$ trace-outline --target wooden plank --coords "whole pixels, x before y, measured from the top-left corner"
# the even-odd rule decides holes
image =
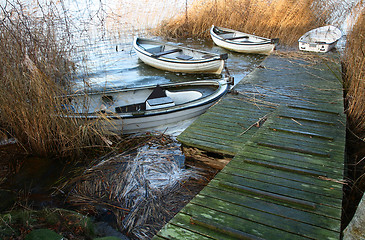
[[[239,192],[228,189],[221,189],[217,186],[209,185],[201,191],[201,193],[196,197],[200,197],[202,196],[216,198],[226,202],[228,202],[236,204],[263,212],[265,212],[285,218],[293,219],[295,221],[313,225],[317,226],[321,226],[323,225],[326,229],[334,231],[340,231],[338,223],[339,219],[329,216],[323,211],[322,212],[317,209],[311,211],[306,209],[298,208],[300,207],[295,208],[295,206],[283,203],[278,205],[276,202],[266,198],[258,196],[253,197],[247,194],[243,194]]]
[[[307,150],[309,152],[314,152],[319,154],[322,156],[332,157],[334,155],[343,153],[344,152],[340,149],[335,148],[338,144],[331,141],[324,141],[320,139],[296,134],[295,135],[291,134],[278,132],[274,131],[264,131],[266,132],[261,132],[259,140],[254,140],[258,142],[256,144],[263,143],[278,145],[283,145],[288,148],[298,148],[303,150]],[[281,140],[275,140],[279,138]]]
[[[218,144],[214,142],[207,141],[203,139],[199,139],[192,137],[187,136],[187,137],[182,136],[178,138],[179,141],[188,146],[200,148],[204,150],[219,153],[231,155],[235,155],[237,150],[233,147],[229,145],[219,144]]]
[[[252,151],[240,151],[238,157],[244,162],[246,158],[250,163],[259,162],[258,165],[262,162],[267,162],[268,164],[277,165],[289,168],[295,168],[302,169],[314,172],[321,176],[333,178],[337,178],[338,180],[342,180],[343,174],[343,169],[341,169],[341,166],[335,166],[334,168],[326,166],[327,161],[320,161],[324,158],[309,155],[305,156],[307,154],[302,154],[298,157],[299,153],[290,152],[283,150],[270,149],[268,154],[268,151],[263,151],[263,147],[261,146],[258,148],[253,145],[251,149],[256,149],[256,153]],[[286,151],[286,156],[280,157],[280,154],[285,154]],[[244,150],[248,150],[247,145]],[[274,155],[275,151],[277,156]],[[294,158],[290,158],[291,155]]]
[[[181,211],[187,215],[191,215],[199,219],[207,219],[214,220],[217,225],[228,226],[233,229],[240,231],[259,238],[268,239],[309,239],[294,233],[290,232],[286,232],[282,230],[269,225],[264,224],[259,221],[253,221],[249,218],[255,216],[245,216],[239,212],[235,210],[228,212],[216,209],[208,208],[204,206],[190,203]]]
[[[246,77],[245,81],[236,85],[234,89],[238,94],[229,94],[191,125],[178,139],[188,146],[197,146],[203,150],[236,155],[227,165],[168,225],[181,228],[191,233],[214,239],[339,239],[340,235],[342,193],[343,163],[346,117],[343,113],[342,87],[334,76],[328,75],[328,63],[317,62],[315,69],[311,66],[303,67],[307,64],[304,60],[282,58],[271,56],[261,64],[266,67],[257,69]],[[240,134],[265,115],[267,119],[259,128],[253,127],[243,135]]]
[[[258,147],[254,142],[248,142],[243,149],[239,152],[237,156],[240,156],[255,159],[263,160],[272,161],[283,164],[292,164],[297,167],[302,166],[308,169],[318,170],[330,173],[336,171],[334,172],[340,172],[342,176],[343,166],[343,162],[338,163],[326,157],[316,156],[309,155],[309,154],[293,152],[288,151],[279,149],[275,149],[268,147],[262,146]]]
[[[320,205],[317,204],[315,209],[308,208],[304,208],[298,205],[294,205],[287,202],[281,201],[277,201],[273,199],[267,198],[264,196],[248,194],[242,191],[238,191],[233,188],[222,188],[221,183],[220,181],[214,179],[209,183],[208,187],[218,189],[225,192],[226,194],[230,193],[236,195],[236,197],[245,196],[243,197],[253,198],[262,201],[270,203],[272,203],[274,208],[282,206],[294,209],[296,210],[294,211],[305,212],[312,214],[318,215],[332,219],[338,223],[338,227],[340,227],[339,222],[341,218],[341,212],[336,208],[334,208],[330,206],[319,204]],[[283,214],[287,214],[284,211]]]
[[[312,192],[307,189],[303,189],[298,184],[294,184],[288,181],[282,185],[275,182],[269,181],[266,179],[251,179],[247,177],[242,177],[233,175],[225,174],[220,172],[215,178],[216,180],[220,181],[222,187],[236,189],[234,190],[250,193],[248,194],[260,195],[253,191],[256,190],[262,194],[262,192],[269,192],[275,194],[279,200],[279,197],[286,198],[297,199],[298,204],[304,205],[315,208],[315,205],[322,204],[341,209],[342,198],[338,199],[328,196],[321,195],[317,194],[313,191]],[[293,204],[296,204],[293,199]]]
[[[177,226],[173,224],[167,224],[157,233],[157,237],[169,239],[174,239],[179,240],[183,239],[200,240],[208,240],[212,239],[212,238],[205,236],[197,232],[191,231],[180,226]]]
[[[334,238],[338,237],[340,233],[339,229],[335,231],[330,230],[319,227],[310,223],[299,222],[289,218],[285,217],[279,215],[271,214],[265,211],[260,211],[256,209],[252,208],[248,208],[246,205],[242,205],[224,201],[213,197],[199,195],[191,201],[191,203],[211,209],[236,216],[238,218],[242,218],[247,219],[253,222],[258,222],[265,225],[275,228],[279,229],[285,232],[292,232],[293,234],[297,234],[304,237],[324,239],[329,238]]]
[[[321,188],[325,191],[330,190],[330,191],[335,190],[342,192],[342,183],[338,182],[327,180],[322,179],[314,175],[306,174],[300,174],[298,178],[298,172],[289,171],[281,169],[277,169],[260,165],[250,162],[246,162],[243,164],[240,162],[234,161],[229,162],[226,166],[221,172],[230,172],[235,173],[234,170],[244,175],[246,171],[247,172],[258,174],[265,174],[274,177],[287,179],[296,182],[300,184],[310,185],[314,185]]]
[[[220,144],[224,145],[231,146],[235,149],[237,149],[241,146],[242,142],[241,142],[237,139],[230,136],[221,135],[217,136],[215,136],[210,132],[202,131],[198,131],[200,132],[193,132],[187,133],[183,136],[187,137],[205,140],[205,141],[213,143]]]
[[[275,183],[285,186],[286,185],[296,186],[302,190],[312,192],[317,194],[335,198],[342,200],[342,191],[341,184],[337,183],[338,187],[335,188],[333,187],[334,183],[332,182],[325,181],[315,177],[307,178],[301,175],[292,175],[291,174],[292,178],[283,178],[282,175],[285,175],[285,171],[277,170],[271,171],[275,174],[266,174],[266,172],[261,173],[256,171],[250,171],[246,170],[246,163],[242,168],[238,168],[238,166],[233,167],[230,165],[220,172],[223,173],[241,177],[245,177],[262,181],[275,181]],[[325,184],[316,185],[320,182],[324,182]],[[313,181],[311,183],[309,179]]]

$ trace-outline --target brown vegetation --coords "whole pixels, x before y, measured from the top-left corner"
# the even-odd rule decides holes
[[[338,4],[334,4],[317,0],[300,0],[296,1],[278,0],[269,1],[265,0],[217,0],[213,1],[201,0],[189,7],[187,14],[181,15],[162,23],[155,31],[156,34],[168,37],[180,38],[185,37],[209,38],[209,29],[213,25],[229,28],[269,38],[280,38],[280,42],[287,45],[291,45],[297,42],[300,36],[310,29],[326,24],[331,14]]]
[[[347,104],[347,113],[350,125],[352,126],[352,130],[361,138],[365,139],[365,68],[365,10],[363,10],[352,30],[347,38],[347,45],[344,59],[345,71],[345,87],[347,92],[346,96]]]
[[[347,37],[347,43],[343,61],[345,96],[345,101],[348,124],[348,133],[346,145],[347,149],[347,177],[350,183],[348,188],[344,188],[345,192],[343,227],[346,227],[354,214],[357,206],[362,197],[365,190],[365,114],[364,116],[365,108],[365,10],[363,9],[351,31]]]
[[[66,17],[57,15],[53,5],[48,9],[44,8],[35,15],[33,9],[29,9],[19,3],[15,4],[8,2],[5,6],[1,7],[0,44],[0,126],[4,132],[16,138],[18,142],[28,153],[45,156],[54,155],[68,155],[79,152],[82,147],[102,143],[100,136],[89,123],[81,125],[75,121],[68,120],[60,117],[63,110],[61,99],[56,97],[67,91],[74,68],[73,63],[69,60],[72,52],[67,25],[59,23],[67,21]],[[42,16],[32,17],[42,12]]]

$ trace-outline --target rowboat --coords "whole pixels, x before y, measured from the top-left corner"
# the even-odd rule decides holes
[[[275,47],[275,43],[277,43],[279,39],[270,39],[249,34],[233,30],[227,28],[219,27],[213,25],[210,30],[210,34],[214,43],[219,46],[226,49],[233,51],[242,53],[263,54],[269,54],[273,51]]]
[[[154,40],[137,37],[135,37],[133,43],[134,50],[141,61],[150,66],[163,70],[175,72],[194,73],[205,73],[220,74],[224,67],[225,61],[228,57],[227,53],[221,55],[209,52],[194,49],[166,43]]]
[[[119,133],[127,134],[131,133],[152,131],[155,127],[193,118],[203,113],[212,105],[228,92],[230,85],[225,78],[218,80],[205,80],[179,83],[175,83],[144,87],[140,87],[125,89],[117,89],[105,91],[82,93],[64,96],[64,117],[82,120],[94,120],[96,124],[106,130]]]
[[[299,38],[298,43],[299,41],[299,50],[303,51],[320,52],[327,52],[333,48],[334,48],[337,42],[342,36],[341,30],[337,28],[329,25],[329,26],[320,27],[309,31]]]

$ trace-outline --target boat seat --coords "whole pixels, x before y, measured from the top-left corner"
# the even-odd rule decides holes
[[[148,102],[146,103],[152,107],[160,105],[169,104],[174,103],[172,99],[169,97],[163,97],[159,98],[149,99],[145,102]]]
[[[174,106],[175,104],[173,100],[170,97],[166,95],[166,91],[158,85],[157,85],[149,96],[146,101],[146,110],[163,108],[165,107]]]
[[[237,36],[235,37],[230,37],[225,39],[230,40],[244,39],[248,39],[250,37],[248,36]]]
[[[182,52],[182,49],[175,48],[177,49],[173,49],[165,51],[152,54],[152,56],[156,58],[166,55],[178,52]]]
[[[163,46],[161,45],[144,45],[146,46],[142,46],[144,50],[146,50],[148,52],[153,54],[158,53],[162,51],[163,51]]]
[[[180,55],[179,55],[175,58],[182,60],[188,60],[193,59],[193,57],[188,55],[182,54]]]
[[[214,57],[214,55],[210,54],[206,54],[201,57],[204,59],[206,59]]]

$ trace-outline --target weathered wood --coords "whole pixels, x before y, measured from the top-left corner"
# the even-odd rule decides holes
[[[327,59],[318,59],[314,67],[303,59],[290,59],[271,56],[262,63],[263,68],[257,68],[240,83],[235,86],[234,91],[200,117],[186,130],[178,138],[183,144],[214,152],[233,155],[235,156],[198,195],[178,214],[166,225],[172,227],[167,231],[176,233],[179,226],[189,234],[196,234],[191,239],[199,235],[216,239],[339,239],[340,233],[344,163],[346,117],[343,112],[342,86],[332,72],[338,67]],[[167,239],[186,239],[186,237],[175,235]],[[158,236],[166,237],[163,229]]]
[[[239,205],[218,199],[212,197],[199,195],[191,201],[194,205],[191,205],[193,211],[195,205],[200,206],[200,207],[209,209],[207,212],[211,209],[217,211],[235,216],[239,219],[240,218],[246,219],[253,222],[259,222],[266,225],[274,227],[281,230],[285,232],[291,232],[297,234],[301,236],[310,238],[317,237],[323,239],[330,237],[339,236],[339,231],[334,231],[322,228],[317,226],[310,223],[309,224],[302,222],[300,228],[296,228],[294,232],[292,228],[290,227],[297,223],[297,222],[292,219],[278,215],[268,213],[264,211],[260,211],[256,209],[249,208],[246,206]],[[213,212],[212,217],[210,222],[214,222],[216,226],[219,226],[218,221],[215,221],[214,214]]]
[[[246,194],[239,193],[233,190],[229,191],[219,188],[219,185],[211,184],[202,190],[200,194],[196,198],[206,197],[219,199],[223,201],[236,204],[260,211],[269,213],[275,215],[280,216],[291,219],[295,221],[303,222],[317,226],[321,226],[322,225],[326,226],[328,230],[338,231],[338,219],[332,217],[334,216],[323,215],[324,210],[322,206],[317,206],[317,208],[311,211],[309,208],[309,210],[287,204],[283,202],[278,205],[276,201],[268,199],[264,197],[257,196],[253,196]]]

